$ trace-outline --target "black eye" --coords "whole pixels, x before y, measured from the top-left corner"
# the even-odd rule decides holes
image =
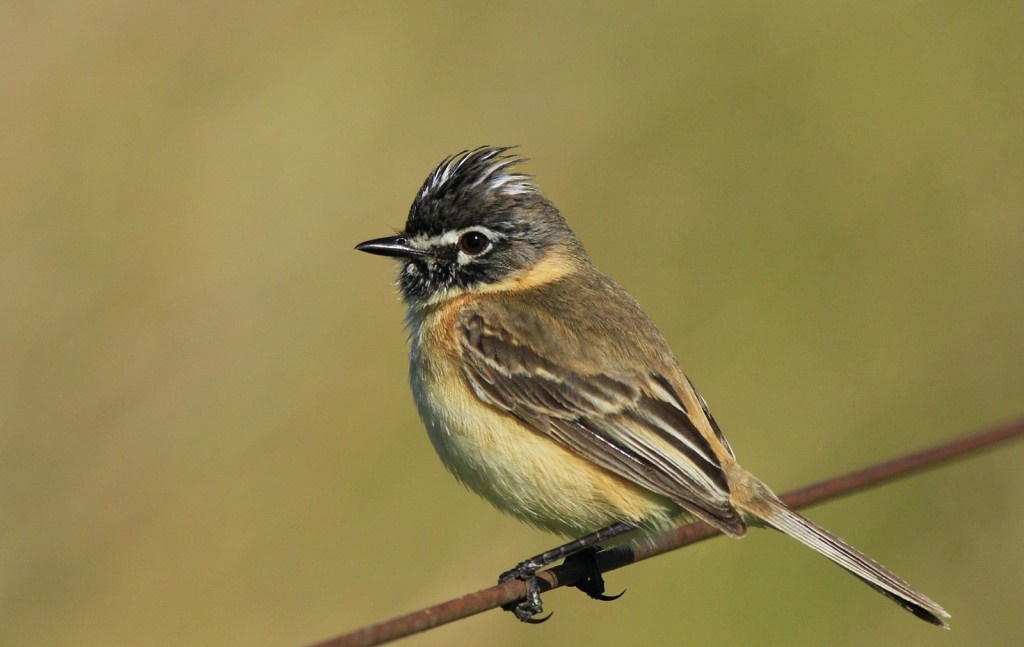
[[[460,250],[468,255],[474,256],[482,253],[489,247],[490,241],[486,235],[476,231],[471,231],[462,235],[457,243]]]

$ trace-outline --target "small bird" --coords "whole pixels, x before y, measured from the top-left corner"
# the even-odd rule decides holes
[[[413,201],[404,230],[396,235],[362,242],[355,249],[401,260],[398,283],[406,305],[410,342],[410,380],[415,403],[436,452],[457,479],[498,508],[538,528],[578,540],[524,561],[499,579],[522,579],[527,586],[526,600],[505,607],[523,621],[536,622],[542,607],[535,572],[560,558],[592,558],[598,542],[627,533],[651,533],[700,518],[731,537],[743,537],[749,523],[777,529],[821,553],[921,619],[946,628],[947,611],[882,566],[789,508],[763,483],[741,467],[723,433],[654,324],[627,291],[597,269],[559,211],[516,166],[524,161],[505,147],[482,147],[447,157],[428,176]],[[598,571],[577,586],[596,599],[609,599]]]

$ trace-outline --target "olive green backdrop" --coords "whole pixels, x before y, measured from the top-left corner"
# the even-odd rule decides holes
[[[710,403],[743,463],[781,491],[1024,414],[1024,11],[1020,3],[669,3],[638,6],[531,3],[150,3],[6,2],[0,9],[0,568],[0,643],[14,645],[299,645],[487,586],[500,571],[556,541],[496,513],[445,475],[421,430],[406,387],[405,335],[390,262],[353,252],[354,243],[398,229],[425,174],[446,154],[483,144],[520,144],[538,184],[560,206],[600,267],[621,281],[649,311]],[[409,645],[997,645],[1019,640],[1024,592],[1024,447],[1015,445],[810,511],[810,515],[902,574],[954,613],[949,634],[921,623],[791,540],[757,531],[742,542],[715,540],[609,575],[609,591],[629,590],[616,603],[598,604],[571,590],[546,595],[552,621],[528,628],[495,611],[410,639]]]

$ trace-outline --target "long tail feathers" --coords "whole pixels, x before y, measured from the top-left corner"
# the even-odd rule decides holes
[[[768,525],[790,536],[827,557],[860,579],[916,616],[932,624],[949,629],[945,619],[951,617],[941,606],[914,589],[906,582],[838,537],[788,508],[769,491],[751,501],[737,502],[741,508],[760,518]]]

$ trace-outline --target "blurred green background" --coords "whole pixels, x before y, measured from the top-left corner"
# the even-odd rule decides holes
[[[500,571],[556,542],[495,512],[444,474],[416,417],[406,383],[405,336],[392,263],[353,252],[354,243],[399,229],[421,180],[443,156],[479,144],[521,144],[537,183],[560,207],[600,267],[623,283],[649,311],[716,412],[743,464],[781,491],[1012,418],[1024,412],[1024,7],[1019,3],[667,3],[638,6],[530,3],[147,3],[5,2],[0,9],[0,209],[0,644],[299,645],[490,585]],[[814,518],[890,566],[954,613],[948,634],[917,621],[795,542],[759,531],[741,542],[715,540],[608,575],[609,591],[629,590],[618,603],[598,604],[571,590],[546,595],[553,621],[535,629],[495,611],[412,638],[408,645],[621,644],[1008,645],[1024,632],[1024,482],[1021,445],[1012,446],[809,511]]]

